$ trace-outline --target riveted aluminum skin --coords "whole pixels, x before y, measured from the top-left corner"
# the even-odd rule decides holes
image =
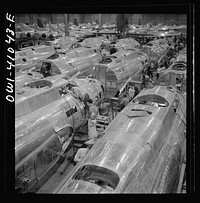
[[[52,86],[39,89],[35,90],[34,88],[27,88],[24,93],[20,94],[18,98],[16,98],[15,109],[16,109],[15,128],[15,144],[16,164],[20,165],[20,161],[21,161],[32,152],[39,146],[47,139],[58,131],[67,127],[71,127],[73,130],[81,126],[86,120],[86,116],[84,106],[82,102],[71,94],[70,93],[63,95],[60,92],[60,87],[65,87],[70,82],[57,76],[53,81],[51,77]],[[80,79],[76,78],[69,81],[73,84],[78,87],[83,95],[87,93],[94,102],[99,101],[103,99],[103,92],[102,87],[100,82],[94,79],[88,78]],[[77,108],[73,115],[68,117],[66,113],[70,108]]]
[[[181,89],[184,91],[186,91],[187,73],[187,55],[186,50],[182,50],[176,57],[174,62],[165,70],[164,70],[156,83],[156,84],[170,86],[176,87],[176,81],[177,77],[183,81],[181,82],[185,85],[182,85]]]
[[[144,45],[143,46],[141,50],[148,54],[150,58],[151,61],[157,61],[159,64],[159,62],[163,57],[164,56],[165,56],[168,51],[169,47],[168,42],[163,39],[157,39],[159,40],[155,40],[151,41]]]
[[[30,48],[22,48],[21,51],[19,51],[15,52],[15,70],[16,72],[25,70],[29,69],[33,67],[41,60],[45,59],[50,56],[55,52],[54,46],[49,46],[42,45],[38,46],[33,46]]]
[[[111,61],[105,63],[103,62],[99,62],[99,64],[96,68],[96,77],[104,86],[105,87],[107,96],[111,97],[115,95],[120,88],[122,88],[127,81],[128,79],[133,78],[136,80],[140,80],[140,79],[142,75],[142,70],[147,66],[149,58],[148,55],[143,52],[135,51],[121,50],[107,57],[106,56],[106,60],[110,60]]]
[[[86,48],[82,47],[80,48],[76,48],[72,50],[69,50],[63,53],[58,53],[58,57],[57,58],[49,57],[46,59],[41,60],[41,61],[32,68],[28,70],[16,73],[15,78],[15,88],[19,88],[23,86],[27,83],[35,80],[44,78],[44,77],[40,72],[41,67],[43,62],[47,62],[49,63],[51,67],[52,75],[64,74],[69,77],[71,77],[78,72],[83,72],[87,71],[92,70],[93,66],[97,64],[102,58],[100,54],[95,52],[94,49]]]
[[[154,88],[142,90],[117,116],[105,130],[105,135],[98,140],[83,160],[76,166],[75,170],[63,179],[62,183],[58,186],[54,192],[59,194],[78,193],[172,193],[176,191],[177,183],[180,172],[180,165],[182,158],[182,149],[185,138],[184,131],[186,128],[186,97],[175,90],[161,86],[155,86]],[[98,185],[82,179],[76,179],[78,172],[84,166],[89,166],[105,168],[110,170],[118,175],[119,181],[115,188],[111,191],[104,189]],[[139,103],[137,101],[145,101],[145,97],[150,101],[158,101],[161,106],[155,106]],[[179,99],[179,105],[175,113],[173,106],[175,99]]]

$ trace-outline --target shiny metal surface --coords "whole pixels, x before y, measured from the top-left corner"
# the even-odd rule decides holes
[[[150,58],[152,61],[156,61],[159,62],[162,57],[167,53],[169,47],[167,41],[162,39],[158,39],[158,40],[151,41],[146,44],[142,47],[142,51],[143,51],[148,54]]]
[[[84,42],[79,43],[84,47],[89,47],[96,48],[100,48],[100,47],[102,44],[102,42],[106,44],[109,44],[110,42],[107,38],[100,36],[101,37],[97,37],[87,38],[82,41]]]
[[[21,72],[16,74],[15,79],[15,87],[22,87],[25,83],[33,81],[40,78],[40,79],[44,77],[40,72],[41,67],[43,62],[47,62],[50,63],[52,71],[52,75],[63,74],[64,74],[69,77],[73,76],[75,74],[80,71],[81,72],[87,71],[89,70],[102,59],[101,55],[97,53],[94,52],[94,49],[84,48],[78,48],[62,53],[58,54],[58,56],[55,56],[55,59],[51,58],[54,56],[49,57],[48,59],[42,60],[33,68],[28,71]]]
[[[181,79],[182,83],[184,83],[184,88],[183,86],[184,91],[186,91],[186,87],[187,73],[187,55],[186,50],[182,50],[177,56],[175,59],[175,62],[174,62],[165,70],[163,72],[156,83],[156,84],[163,85],[171,86],[176,87],[177,83],[176,78]]]
[[[30,89],[26,91],[24,96],[22,96],[16,100],[15,138],[15,151],[17,168],[22,160],[39,147],[45,140],[57,132],[67,127],[72,127],[70,128],[75,129],[85,122],[86,117],[84,106],[82,102],[78,99],[77,99],[70,93],[63,95],[61,95],[59,91],[59,87],[65,87],[69,82],[63,79],[57,78],[57,81],[53,81],[53,86],[48,89],[42,89],[39,91],[32,90]],[[89,79],[76,79],[70,82],[79,87],[83,95],[86,93],[88,93],[90,97],[94,101],[103,99],[103,92],[100,83],[94,79]],[[73,115],[69,117],[65,114],[68,110],[75,107],[76,107],[77,111]]]
[[[33,46],[28,48],[24,48],[19,51],[15,52],[15,70],[16,72],[26,70],[32,67],[37,64],[40,60],[45,59],[50,56],[55,52],[54,46],[47,46],[41,45],[43,46]]]
[[[187,50],[185,47],[184,49],[180,51],[176,57],[175,61],[178,62],[178,61],[182,61],[187,62]]]
[[[183,74],[186,79],[187,77],[187,64],[183,62],[179,62],[181,61],[172,63],[168,69],[165,69],[167,70],[162,73],[165,74],[166,74],[170,72],[176,74]]]
[[[180,170],[179,165],[181,161],[181,152],[185,138],[184,134],[186,118],[186,98],[175,90],[159,86],[155,86],[154,88],[142,90],[133,101],[128,104],[118,115],[105,130],[105,135],[98,140],[90,151],[71,174],[66,177],[54,192],[59,194],[72,193],[173,193],[176,188]],[[101,181],[103,174],[95,176],[95,171],[90,173],[90,179],[84,180],[84,178],[77,178],[80,171],[83,166],[89,166],[104,168],[111,170],[115,174],[119,177],[119,181],[116,187],[111,191],[104,189],[100,186],[94,183],[89,182],[93,175],[94,176]],[[157,101],[160,106],[155,106],[148,104],[141,104],[136,101],[145,101],[145,97],[149,101]],[[179,105],[175,114],[173,107],[175,99],[179,99]],[[108,177],[103,180],[107,182],[110,178]]]
[[[125,39],[120,39],[116,41],[117,43],[116,42],[115,46],[118,50],[123,49],[136,49],[140,47],[140,43],[135,40],[136,39],[130,38],[123,38]]]
[[[136,51],[128,51],[122,50],[120,51],[115,53],[110,56],[107,57],[101,61],[97,67],[96,65],[96,78],[104,85],[106,92],[107,96],[111,97],[115,95],[120,88],[124,85],[129,78],[132,78],[140,80],[140,79],[142,75],[142,70],[147,66],[149,59],[148,55],[142,52]]]
[[[40,79],[44,78],[44,76],[38,72],[23,71],[23,73],[21,72],[16,72],[15,75],[15,89],[18,89],[23,87],[30,82]]]
[[[69,82],[65,80],[67,79],[59,78],[58,80],[58,76],[55,76],[50,78],[42,80],[36,80],[41,82],[43,81],[44,86],[40,88],[33,87],[27,86],[20,90],[22,91],[20,92],[15,91],[15,118],[25,115],[52,102],[57,100],[60,99],[59,88],[64,86]]]
[[[58,76],[54,76],[47,78],[49,79],[38,80],[34,82],[28,84],[30,85],[22,89],[22,92],[18,93],[16,90],[15,95],[15,118],[26,115],[53,102],[58,100],[61,99],[60,92],[60,88],[64,88],[70,83],[74,84],[74,85],[79,87],[84,96],[87,92],[93,101],[100,100],[103,98],[102,86],[100,82],[94,79],[86,78],[81,79],[77,78],[72,78],[74,79],[67,80],[57,75]],[[36,84],[42,86],[39,88],[35,88]],[[101,98],[99,98],[99,93],[101,93]]]

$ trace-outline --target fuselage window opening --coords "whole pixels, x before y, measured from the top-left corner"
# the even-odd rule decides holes
[[[98,166],[92,165],[85,165],[78,170],[73,177],[73,179],[77,180],[81,180],[90,182],[95,184],[105,189],[110,190],[114,190],[117,186],[119,182],[119,176],[114,172],[106,168]]]
[[[132,101],[135,104],[139,104],[148,105],[160,107],[167,107],[169,104],[166,99],[158,95],[143,95],[145,96],[141,96],[137,98]]]

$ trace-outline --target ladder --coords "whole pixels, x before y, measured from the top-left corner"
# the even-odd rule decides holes
[[[97,121],[96,128],[98,133],[102,133],[106,128],[109,124],[110,122],[110,120],[108,116],[106,116],[98,115],[97,117]]]

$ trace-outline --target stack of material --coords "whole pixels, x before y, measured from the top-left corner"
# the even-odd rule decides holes
[[[106,116],[98,115],[97,118],[97,122],[96,127],[98,132],[100,133],[104,131],[109,124],[110,122],[109,118]]]

